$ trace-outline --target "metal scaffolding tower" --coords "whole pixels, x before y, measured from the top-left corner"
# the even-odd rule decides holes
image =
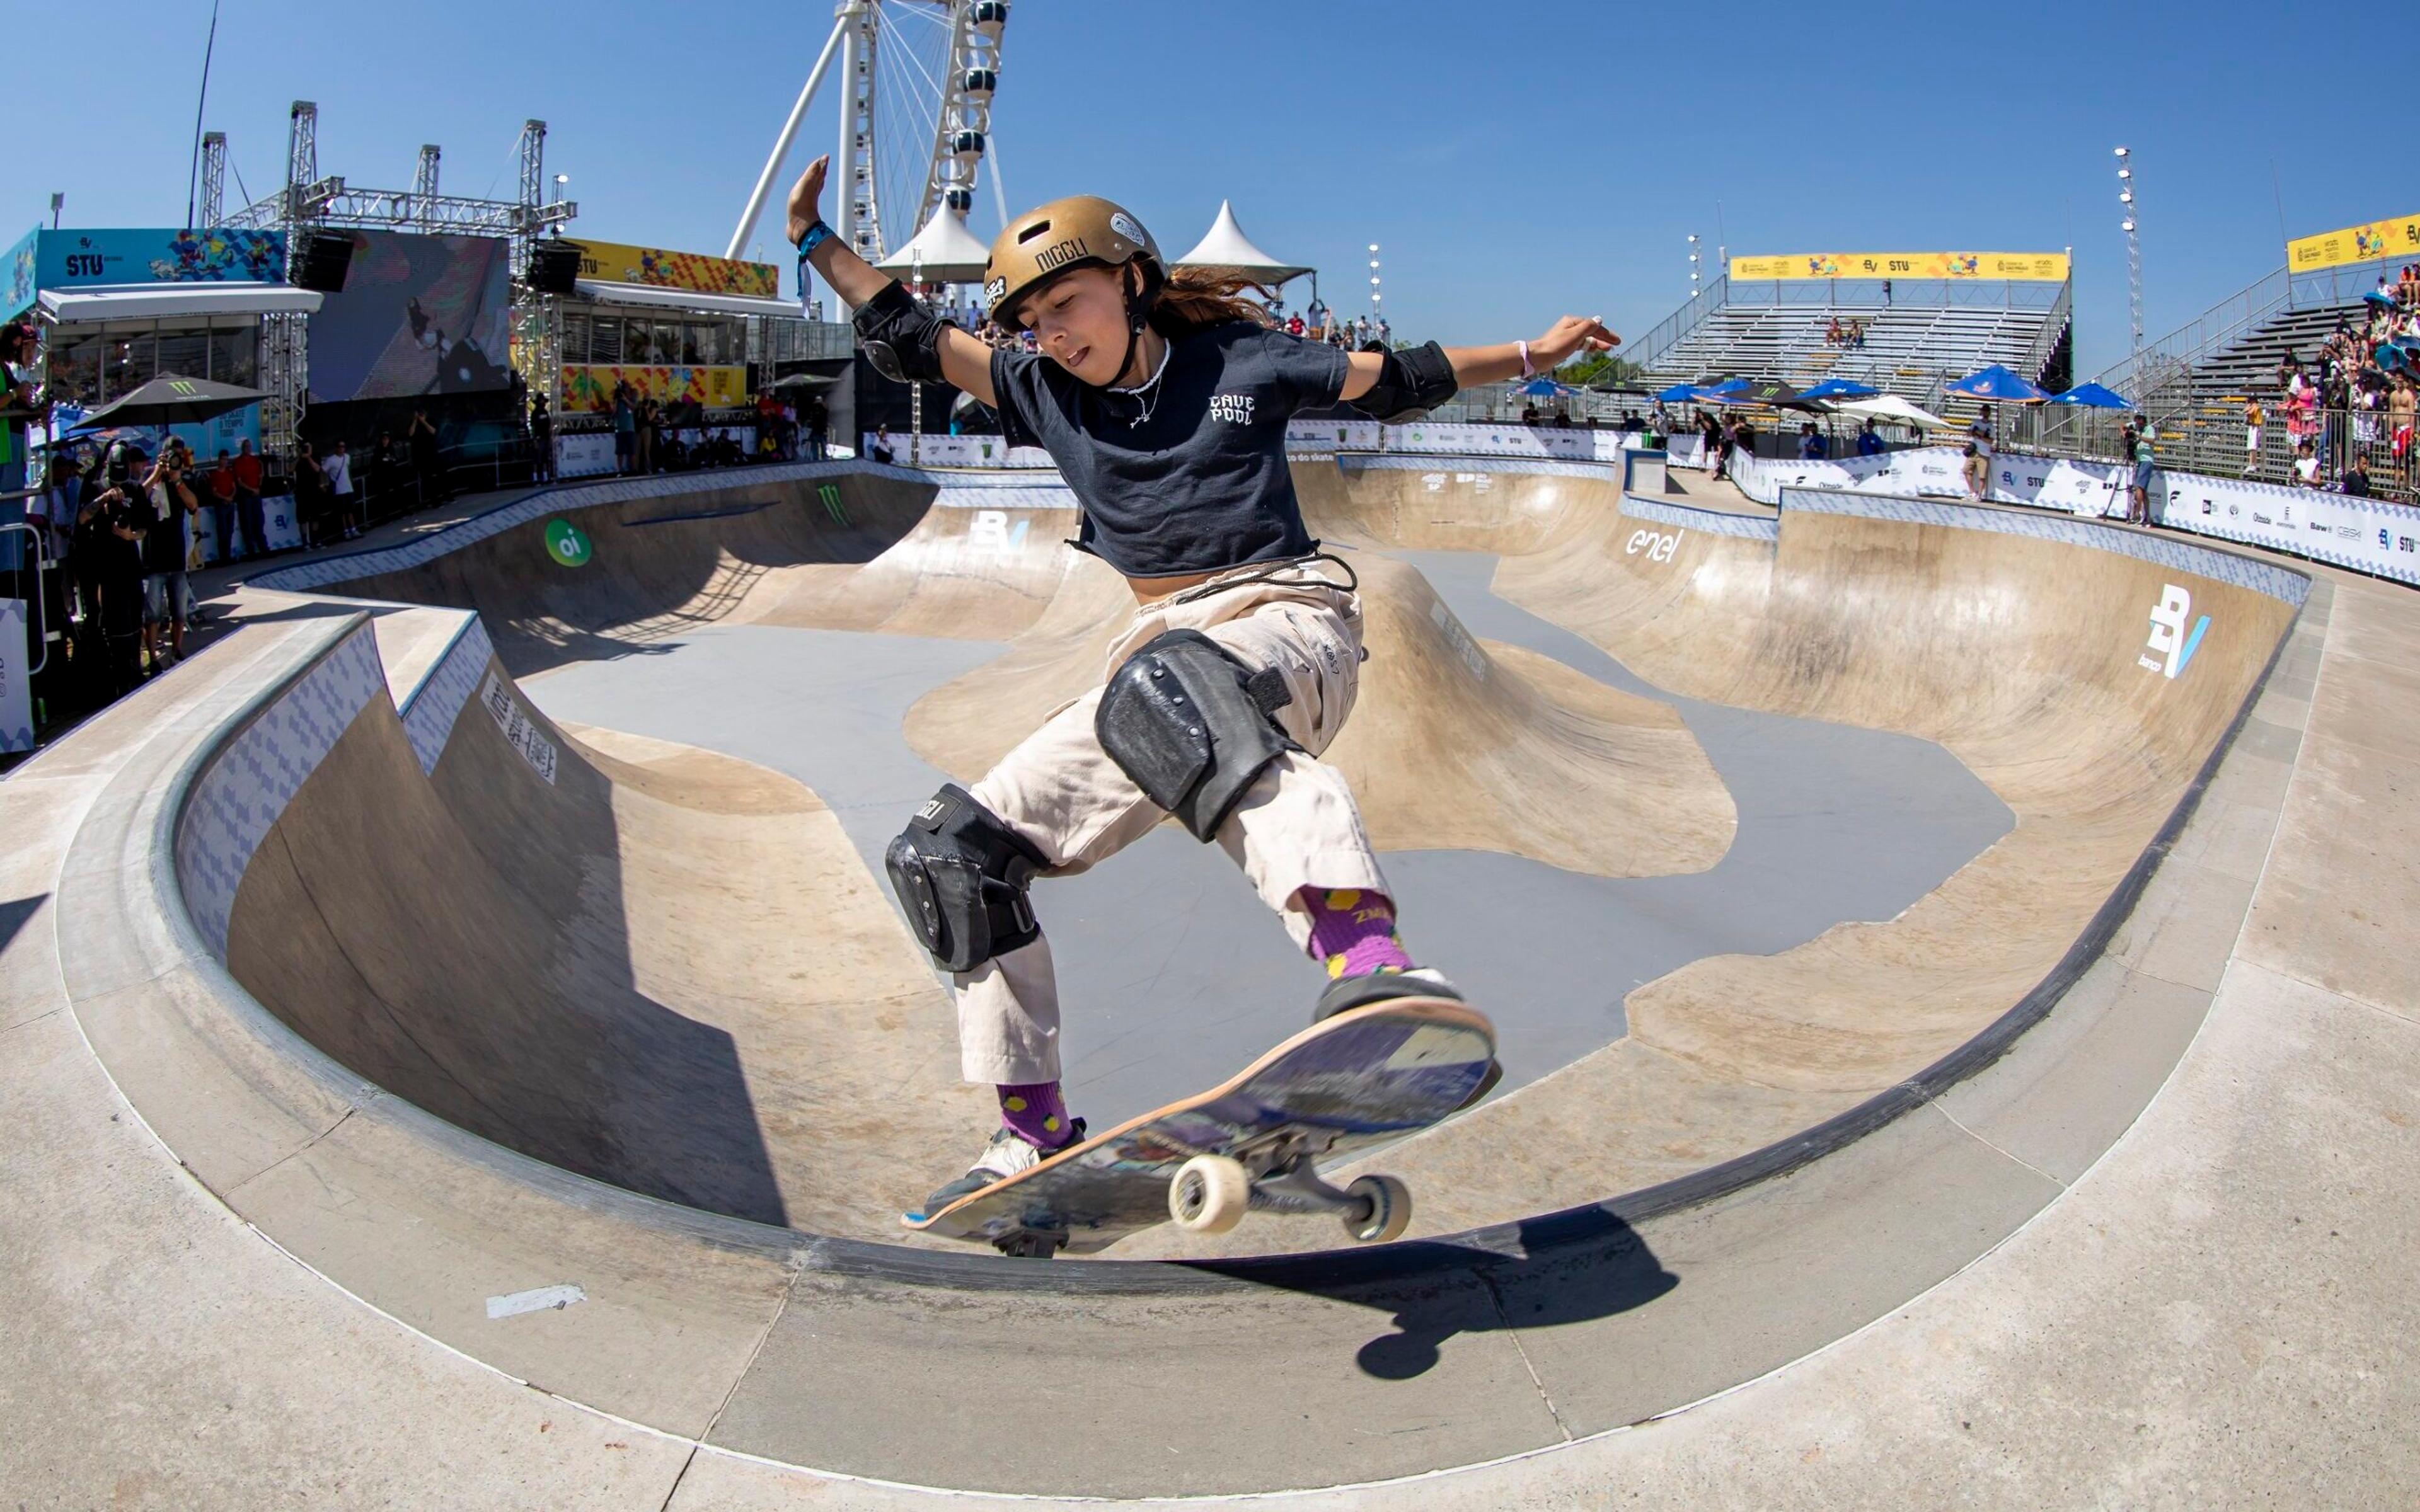
[[[544,147],[548,128],[543,119],[525,119],[518,143],[520,226],[513,239],[512,268],[516,278],[526,279],[531,250],[545,228],[566,222],[575,211],[568,202],[551,207],[545,202]]]
[[[526,120],[520,139],[520,180],[519,197],[508,201],[445,195],[439,188],[440,147],[432,145],[422,147],[412,185],[408,191],[352,188],[341,176],[320,176],[317,161],[315,103],[296,100],[291,108],[286,181],[276,192],[223,218],[231,226],[282,229],[287,233],[289,260],[302,256],[313,233],[333,228],[463,233],[504,237],[509,240],[512,269],[523,286],[517,294],[516,331],[528,331],[528,306],[537,300],[524,291],[529,251],[540,235],[577,217],[576,202],[544,199],[543,151],[545,122]],[[261,356],[263,386],[271,394],[262,404],[263,450],[290,455],[308,387],[305,317],[298,316],[263,316]],[[541,331],[529,332],[534,358],[551,352],[551,320],[540,319]]]
[[[433,144],[424,144],[420,148],[413,179],[412,197],[421,209],[417,218],[424,227],[433,224],[433,207],[439,196],[441,147]]]
[[[224,183],[226,161],[226,138],[224,132],[210,131],[203,136],[199,202],[196,215],[198,228],[219,226],[224,209]]]

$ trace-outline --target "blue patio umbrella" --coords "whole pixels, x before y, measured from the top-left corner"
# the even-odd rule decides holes
[[[2047,392],[2004,365],[1993,364],[1946,386],[1946,393],[1984,402],[2031,404],[2047,402],[2051,396]]]
[[[2118,393],[2098,383],[2087,382],[2071,389],[2053,397],[2050,402],[2055,404],[2111,409],[2133,409],[2137,408]]]
[[[1709,399],[1720,401],[1744,393],[1750,385],[1749,380],[1744,378],[1734,377],[1711,385],[1701,385],[1695,390],[1693,397],[1702,400]]]
[[[1513,392],[1522,395],[1531,397],[1562,397],[1576,393],[1575,389],[1561,383],[1544,374],[1539,375],[1518,386]]]
[[[1692,383],[1681,382],[1652,395],[1657,401],[1668,403],[1686,402],[1695,398],[1699,391]]]
[[[1870,396],[1882,392],[1875,387],[1846,379],[1827,378],[1801,392],[1800,397],[1807,400],[1823,400]]]

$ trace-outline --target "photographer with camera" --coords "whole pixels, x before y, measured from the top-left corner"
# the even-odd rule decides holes
[[[74,529],[71,557],[85,608],[87,644],[99,652],[92,689],[97,702],[124,694],[142,681],[137,651],[145,631],[144,544],[151,517],[148,506],[136,503],[121,475],[103,488],[91,479]],[[113,465],[121,456],[113,450]]]
[[[143,537],[146,606],[143,643],[147,664],[153,672],[182,659],[184,634],[194,606],[187,576],[189,532],[199,509],[199,494],[191,477],[191,455],[182,441],[173,439],[167,440],[140,487],[151,505],[151,517]],[[161,625],[168,627],[168,644],[164,656],[158,641]]]

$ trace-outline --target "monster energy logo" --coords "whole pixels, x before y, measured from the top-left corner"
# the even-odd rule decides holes
[[[818,486],[817,492],[823,506],[835,523],[846,528],[851,523],[841,499],[840,491],[835,484],[827,483]]]

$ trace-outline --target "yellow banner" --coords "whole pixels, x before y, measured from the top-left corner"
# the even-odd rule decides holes
[[[2064,282],[2070,275],[2070,258],[2062,253],[1838,253],[1733,257],[1729,273],[1733,281],[1841,279],[1882,279]]]
[[[2420,257],[2420,214],[2394,220],[2376,222],[2290,240],[2287,245],[2288,270],[2297,273],[2391,257]]]
[[[578,243],[583,250],[580,277],[595,280],[644,285],[714,294],[728,294],[771,299],[779,297],[779,276],[776,267],[707,255],[583,239]]]
[[[563,411],[610,411],[616,382],[628,382],[643,396],[665,405],[688,399],[710,409],[738,408],[746,404],[745,369],[738,366],[696,366],[566,364],[562,367]]]

